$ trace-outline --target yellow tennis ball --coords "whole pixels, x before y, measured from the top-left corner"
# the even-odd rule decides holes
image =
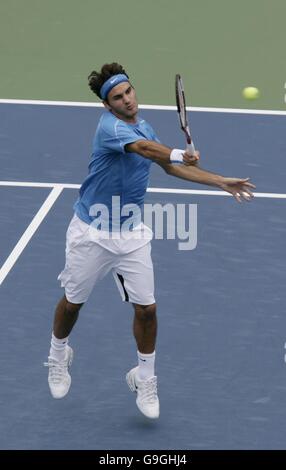
[[[259,89],[255,87],[245,87],[242,92],[243,97],[248,100],[254,100],[258,98],[260,94]]]

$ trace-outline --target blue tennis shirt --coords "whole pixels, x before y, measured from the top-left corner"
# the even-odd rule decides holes
[[[150,125],[145,121],[139,118],[136,124],[127,123],[119,119],[110,112],[105,110],[100,120],[93,140],[92,155],[88,175],[80,188],[79,197],[74,206],[77,216],[86,223],[91,224],[96,217],[95,212],[92,208],[95,204],[101,204],[108,208],[109,218],[109,230],[111,230],[112,214],[112,196],[120,196],[120,214],[123,206],[136,204],[142,212],[144,198],[148,184],[151,161],[135,153],[129,153],[125,151],[125,145],[141,140],[151,140],[159,142],[158,138]],[[120,215],[120,226],[130,216]]]

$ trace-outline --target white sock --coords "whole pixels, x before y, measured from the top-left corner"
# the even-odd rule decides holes
[[[56,338],[52,332],[51,346],[49,354],[49,356],[58,361],[63,361],[65,358],[65,354],[66,346],[68,343],[68,337],[60,339]]]
[[[144,354],[138,351],[137,350],[139,368],[138,369],[138,376],[139,380],[146,380],[154,376],[155,374],[154,368],[155,366],[155,350],[153,353],[149,354]]]

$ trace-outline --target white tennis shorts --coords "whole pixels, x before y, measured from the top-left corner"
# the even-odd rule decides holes
[[[102,279],[111,271],[115,280],[123,301],[144,305],[149,305],[155,303],[154,292],[154,280],[153,265],[151,257],[151,245],[152,232],[147,227],[147,233],[151,234],[143,239],[123,239],[109,240],[100,238],[96,239],[93,235],[90,226],[74,215],[67,230],[66,241],[66,258],[65,267],[58,277],[61,282],[61,286],[65,288],[65,294],[68,301],[77,304],[86,302],[97,282]]]

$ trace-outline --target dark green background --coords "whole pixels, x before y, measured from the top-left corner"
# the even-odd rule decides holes
[[[179,71],[184,77],[187,98],[192,98],[191,104],[195,106],[238,107],[286,110],[284,99],[286,78],[285,37],[286,0],[278,0],[82,0],[0,0],[0,49],[1,59],[0,98],[89,101],[97,98],[88,90],[86,77],[92,69],[98,69],[104,62],[119,61],[124,65],[135,84],[140,103],[174,105],[174,74]],[[245,101],[241,96],[242,87],[249,85],[258,86],[261,92],[261,98],[254,102]]]

